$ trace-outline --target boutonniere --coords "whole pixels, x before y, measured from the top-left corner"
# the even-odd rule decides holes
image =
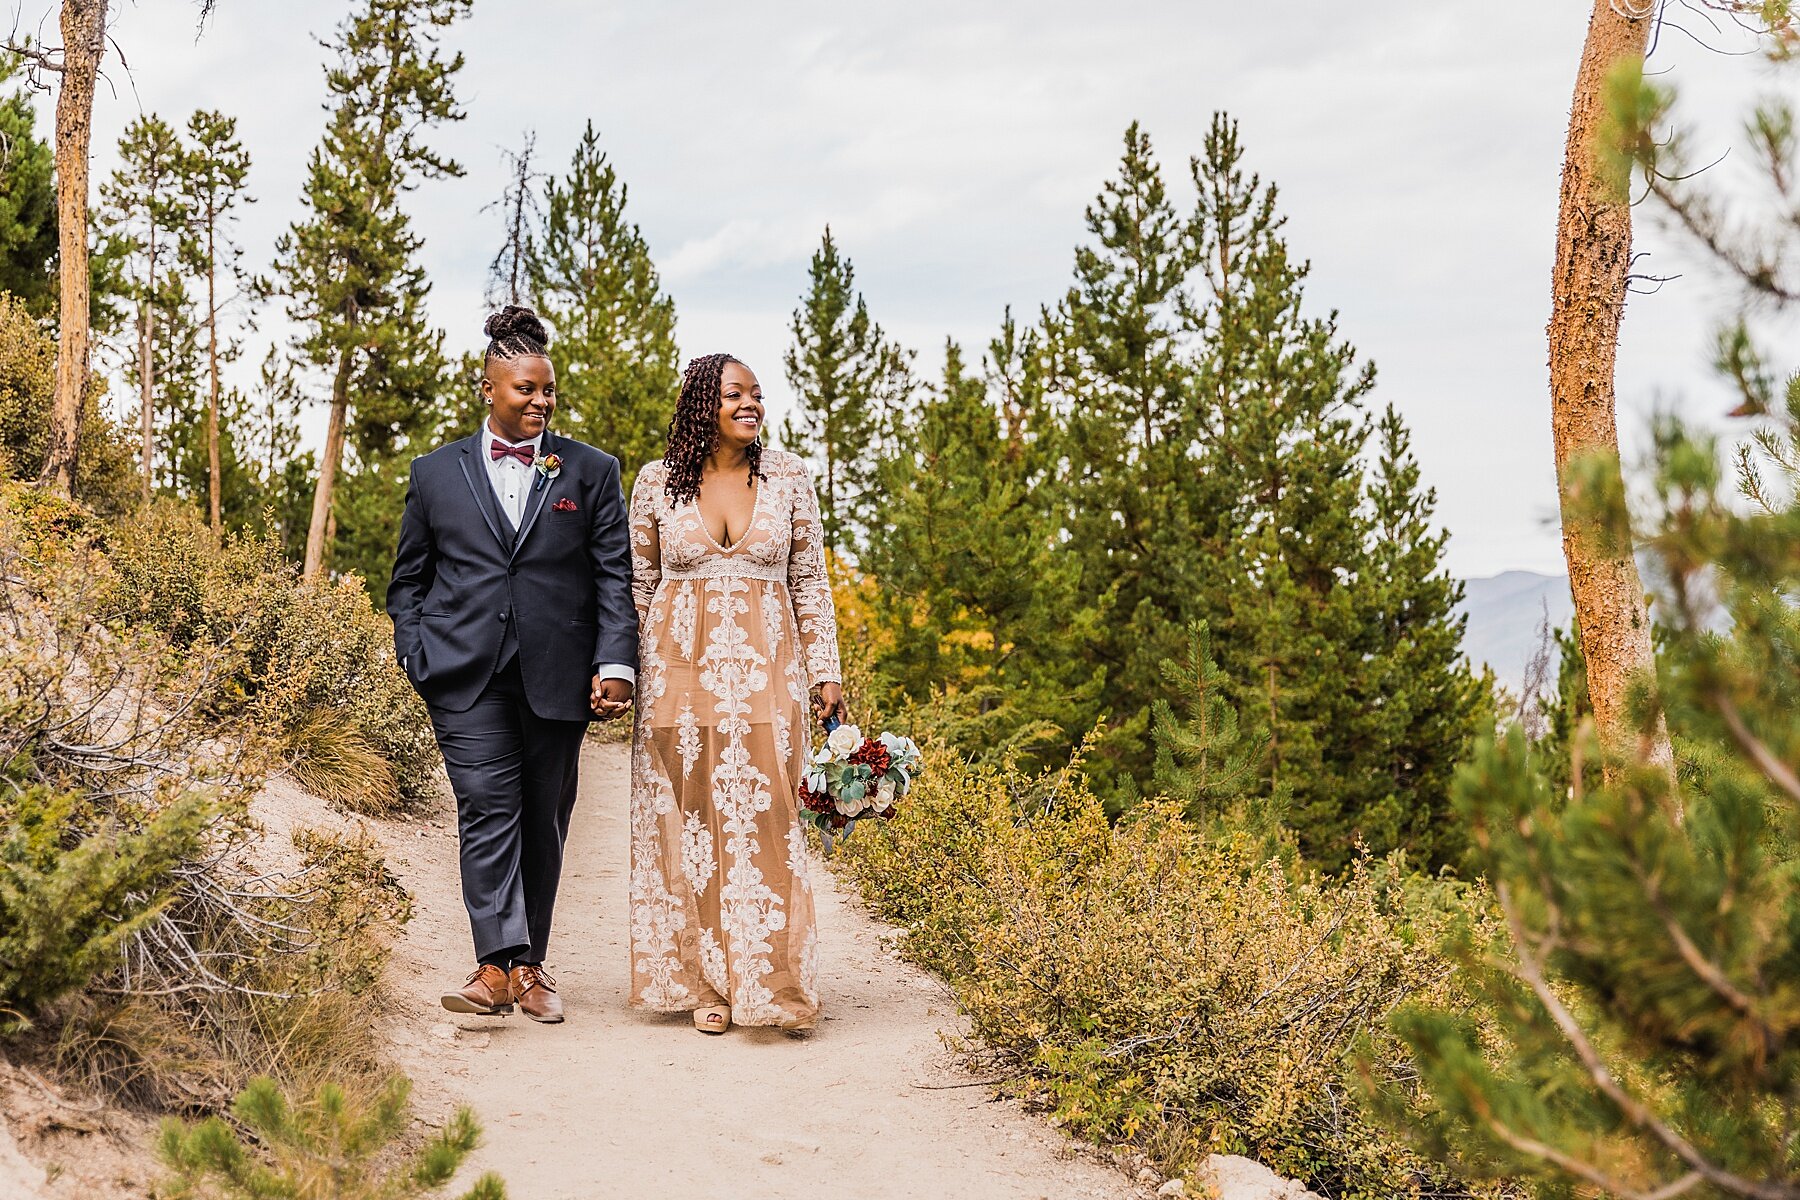
[[[561,474],[562,464],[560,457],[553,453],[538,456],[534,462],[534,466],[540,476],[535,487],[541,488],[546,481],[555,479]]]

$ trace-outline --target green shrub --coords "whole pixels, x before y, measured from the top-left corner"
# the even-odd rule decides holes
[[[177,883],[172,871],[198,849],[212,810],[201,796],[187,795],[136,823],[101,811],[90,795],[0,781],[0,937],[0,1008],[17,1013],[16,1022],[116,967],[122,946],[170,903]]]
[[[0,291],[0,478],[36,479],[48,451],[49,414],[54,394],[56,347],[51,335],[14,296]],[[132,509],[142,492],[130,436],[101,413],[98,399],[106,394],[105,379],[96,373],[91,379],[79,436],[75,496],[102,514],[115,515]]]
[[[250,676],[243,627],[191,628],[185,644],[119,612],[120,583],[110,560],[88,538],[21,546],[16,521],[0,522],[0,906],[0,1006],[36,1019],[61,1071],[105,1091],[183,1109],[221,1104],[255,1072],[312,1082],[330,1072],[379,1070],[366,999],[409,902],[369,839],[302,830],[291,853],[263,844],[247,809],[281,751],[234,682]],[[0,503],[29,489],[0,482]],[[84,992],[52,1004],[52,996],[85,985]]]
[[[114,605],[123,616],[161,630],[182,646],[205,639],[232,638],[243,654],[240,669],[213,701],[217,712],[247,716],[282,739],[292,773],[310,790],[355,811],[383,815],[429,798],[435,789],[439,759],[427,712],[393,659],[391,624],[373,609],[360,579],[352,576],[316,585],[304,583],[273,537],[242,533],[219,536],[188,506],[163,502],[116,528],[109,551],[118,582]]]
[[[174,1121],[165,1123],[158,1145],[159,1157],[178,1174],[166,1194],[172,1199],[265,1200],[280,1197],[316,1197],[334,1200],[398,1200],[442,1189],[479,1141],[479,1129],[471,1109],[460,1108],[448,1123],[413,1156],[391,1167],[383,1153],[406,1128],[409,1087],[403,1078],[392,1079],[364,1104],[336,1084],[321,1084],[304,1103],[293,1104],[271,1078],[254,1079],[232,1107],[235,1118],[255,1139],[251,1141],[216,1116],[190,1128]],[[505,1200],[500,1177],[488,1172],[464,1195],[463,1200]]]
[[[1409,1069],[1384,1019],[1406,997],[1458,1003],[1432,931],[1457,913],[1483,914],[1482,897],[1415,882],[1400,861],[1359,860],[1333,881],[1270,854],[1265,832],[1201,830],[1170,801],[1149,800],[1115,827],[1074,770],[1036,779],[962,764],[935,750],[927,771],[897,817],[871,836],[848,842],[843,860],[876,909],[905,928],[904,952],[949,980],[978,1037],[1015,1077],[1012,1087],[1041,1099],[1063,1124],[1092,1139],[1136,1144],[1177,1174],[1211,1151],[1250,1154],[1334,1197],[1469,1194],[1443,1190],[1445,1175],[1368,1116],[1348,1084],[1347,1053],[1360,1037],[1371,1038],[1377,1068],[1403,1079]]]

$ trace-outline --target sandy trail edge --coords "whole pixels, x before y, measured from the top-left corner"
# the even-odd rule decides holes
[[[568,847],[549,964],[570,1013],[563,1026],[538,1026],[524,1019],[455,1017],[437,1006],[439,991],[462,980],[471,949],[457,879],[454,820],[446,808],[425,822],[379,825],[392,868],[415,897],[415,913],[388,969],[393,1002],[387,1030],[397,1064],[413,1079],[416,1111],[434,1121],[460,1103],[473,1103],[484,1127],[484,1143],[458,1181],[490,1168],[503,1174],[513,1200],[856,1198],[860,1200],[1032,1200],[1142,1197],[1149,1193],[1011,1103],[996,1102],[950,1059],[938,1034],[958,1028],[954,1007],[940,983],[883,949],[882,928],[817,865],[813,873],[824,958],[824,1019],[811,1039],[796,1040],[776,1031],[735,1029],[721,1038],[698,1034],[686,1018],[640,1013],[627,1008],[627,748],[590,742],[583,750],[581,794]]]

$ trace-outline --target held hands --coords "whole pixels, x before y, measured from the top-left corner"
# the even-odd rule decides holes
[[[592,681],[590,701],[592,709],[601,720],[613,720],[623,715],[630,709],[634,693],[634,685],[621,678],[602,678],[596,674]]]
[[[815,719],[822,724],[827,720],[835,717],[840,723],[848,721],[847,707],[844,703],[841,684],[835,682],[824,682],[814,686],[812,690],[812,705]]]

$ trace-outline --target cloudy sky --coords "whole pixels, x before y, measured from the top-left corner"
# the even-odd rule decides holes
[[[1238,118],[1251,167],[1280,185],[1292,248],[1312,261],[1311,305],[1340,311],[1343,331],[1379,369],[1378,397],[1403,411],[1451,538],[1450,567],[1462,575],[1560,569],[1543,342],[1564,123],[1589,5],[1576,0],[1535,0],[1483,8],[1370,0],[1354,5],[916,1],[908,4],[480,1],[447,41],[468,56],[458,87],[468,117],[434,139],[468,168],[464,178],[427,185],[409,198],[433,284],[430,309],[456,349],[479,347],[484,276],[500,232],[501,150],[534,129],[547,165],[564,165],[586,120],[595,121],[677,305],[683,355],[727,349],[755,366],[778,411],[788,391],[780,366],[789,320],[822,228],[829,221],[877,318],[935,373],[946,336],[982,348],[1008,306],[1029,315],[1066,288],[1085,206],[1116,166],[1123,129],[1135,118],[1152,135],[1178,203],[1187,205],[1186,167],[1216,109]],[[225,0],[197,38],[193,0],[115,0],[114,37],[130,69],[113,57],[96,113],[96,175],[111,170],[118,131],[141,110],[179,121],[201,105],[237,115],[253,161],[253,206],[240,228],[251,265],[266,265],[277,233],[296,217],[304,162],[323,125],[323,38],[351,7],[342,1]],[[1649,268],[1686,277],[1630,305],[1621,362],[1622,423],[1635,443],[1659,406],[1711,420],[1730,405],[1704,368],[1722,288],[1670,234],[1640,220]],[[1753,59],[1722,57],[1670,32],[1652,62],[1684,85],[1703,150],[1730,148],[1742,99],[1771,83]],[[50,0],[11,0],[19,26],[55,37]],[[1719,169],[1747,178],[1742,150]]]

